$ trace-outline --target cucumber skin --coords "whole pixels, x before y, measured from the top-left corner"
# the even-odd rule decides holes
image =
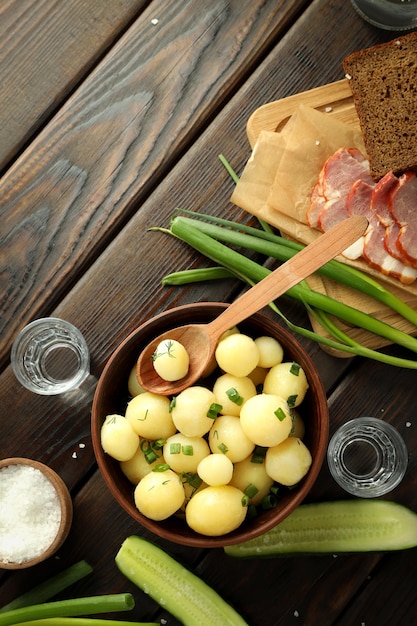
[[[224,551],[230,556],[242,558],[328,554],[388,551],[412,548],[417,546],[417,515],[405,506],[386,500],[343,500],[300,505],[284,520],[274,528],[253,540],[225,547]]]
[[[182,622],[183,626],[213,626],[218,624],[222,626],[248,626],[247,622],[215,591],[201,579],[182,565],[156,545],[140,537],[132,535],[123,542],[115,558],[116,565],[125,576],[151,597],[161,606]]]

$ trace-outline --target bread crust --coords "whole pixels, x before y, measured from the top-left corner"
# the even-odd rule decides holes
[[[374,180],[378,180],[391,171],[398,175],[408,170],[417,171],[417,30],[385,43],[355,52],[344,59],[343,68],[349,81],[370,165],[371,174]]]

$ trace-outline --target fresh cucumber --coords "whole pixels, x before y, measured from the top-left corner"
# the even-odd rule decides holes
[[[153,543],[137,536],[130,536],[124,541],[115,558],[117,566],[124,575],[180,621],[185,626],[213,626],[218,624],[224,626],[248,626],[244,619],[210,587],[198,577]]]
[[[269,531],[254,539],[224,548],[227,554],[234,557],[261,557],[288,556],[302,554],[345,553],[399,550],[417,547],[417,514],[404,506],[391,501],[379,500],[359,500],[334,501],[300,505],[285,520]]]

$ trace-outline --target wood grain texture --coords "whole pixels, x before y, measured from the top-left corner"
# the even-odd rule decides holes
[[[101,66],[102,74],[92,75],[6,178],[3,198],[7,206],[0,228],[14,243],[1,249],[5,268],[11,267],[12,278],[4,281],[1,330],[4,345],[9,344],[15,328],[40,312],[52,312],[75,323],[86,336],[92,355],[92,376],[81,393],[52,398],[35,396],[19,387],[8,366],[0,376],[0,400],[2,408],[1,456],[19,450],[52,464],[71,487],[75,504],[75,520],[70,537],[58,557],[34,570],[1,577],[0,605],[40,580],[83,557],[94,566],[94,574],[70,590],[75,595],[128,591],[135,593],[137,604],[129,619],[146,620],[165,618],[169,626],[179,623],[119,574],[113,559],[124,537],[135,532],[157,541],[135,524],[116,505],[95,468],[89,435],[90,406],[95,382],[112,350],[138,323],[157,312],[177,304],[201,300],[230,300],[240,291],[231,280],[182,288],[161,288],[160,280],[167,271],[205,265],[200,257],[172,238],[146,230],[153,225],[167,225],[175,205],[238,219],[242,214],[228,202],[233,184],[216,159],[221,150],[239,173],[250,154],[245,127],[251,113],[263,104],[340,78],[340,59],[352,50],[389,38],[361,21],[347,2],[314,0],[304,13],[296,14],[296,5],[289,3],[294,21],[274,3],[242,3],[230,13],[225,9],[217,29],[202,26],[203,17],[197,13],[182,29],[181,12],[162,28],[165,37],[134,26]],[[239,610],[251,625],[347,626],[363,623],[367,626],[390,626],[394,623],[415,624],[415,550],[389,555],[328,556],[238,561],[226,557],[221,550],[203,552],[162,542],[163,547],[201,576]],[[348,418],[363,414],[383,417],[398,427],[409,449],[410,465],[405,480],[389,497],[416,508],[416,466],[415,373],[365,361],[336,359],[302,339],[317,365],[328,393],[332,432]],[[193,22],[197,32],[183,54],[192,66],[193,51],[201,45],[204,52],[178,91],[180,76],[163,74],[164,65],[173,66],[163,47],[176,39],[175,32],[188,34]],[[145,88],[152,84],[151,50],[162,73],[153,76],[153,84],[158,93],[140,124],[137,94],[142,93],[133,66],[149,63],[148,72],[141,70]],[[325,464],[310,499],[346,497],[335,485]],[[306,324],[307,316],[299,305],[283,298],[282,309],[295,323]],[[266,28],[277,41],[264,58],[260,52]],[[147,16],[155,16],[161,3],[151,2]],[[116,61],[126,45],[126,65]],[[226,42],[228,32],[243,36]],[[110,94],[111,76],[119,89]],[[185,63],[178,65],[178,72],[187,71]],[[55,202],[44,203],[51,192]],[[15,203],[18,216],[13,223]],[[121,130],[128,120],[126,134]]]
[[[96,0],[65,2],[58,0],[4,0],[0,7],[0,79],[2,87],[0,93],[0,144],[2,148],[0,159],[0,172],[9,163],[36,132],[59,107],[77,85],[88,73],[138,14],[147,3],[143,0]]]
[[[214,115],[284,30],[294,15],[304,4],[303,0],[273,3],[219,0],[212,2],[206,11],[194,11],[192,2],[155,0],[137,20],[0,181],[0,230],[3,302],[0,323],[4,332],[0,362],[4,362],[13,337],[19,328],[31,319],[48,313],[137,207]],[[160,17],[157,24],[151,24],[155,15]]]

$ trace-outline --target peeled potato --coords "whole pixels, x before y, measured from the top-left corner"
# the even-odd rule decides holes
[[[186,508],[186,520],[189,526],[198,533],[209,536],[218,536],[226,534],[239,527],[245,519],[247,508],[242,491],[230,485],[224,485],[220,486],[209,486],[196,493],[191,499]]]
[[[215,352],[217,362],[220,368],[227,373],[241,377],[246,376],[258,365],[259,357],[259,352],[254,340],[250,337],[241,333],[236,333],[227,336],[219,342]]]
[[[152,471],[144,476],[135,489],[134,494],[134,501],[139,511],[144,515],[149,518],[157,521],[166,519],[180,509],[185,499],[185,492],[181,481],[178,475],[169,469],[162,472]]]
[[[292,486],[296,484],[307,474],[312,462],[312,458],[308,449],[302,441],[296,437],[289,437],[280,444],[267,450],[265,460],[265,467],[268,474],[275,481],[285,486]]]
[[[140,441],[138,436],[135,432],[127,419],[123,415],[113,414],[106,417],[101,429],[101,443],[103,450],[113,458],[119,461],[125,461],[133,457],[139,446]]]
[[[257,445],[265,447],[274,446],[280,443],[289,436],[292,426],[292,418],[287,404],[283,398],[273,394],[259,394],[249,399],[243,406],[241,410],[240,417],[241,426],[247,437]]]

